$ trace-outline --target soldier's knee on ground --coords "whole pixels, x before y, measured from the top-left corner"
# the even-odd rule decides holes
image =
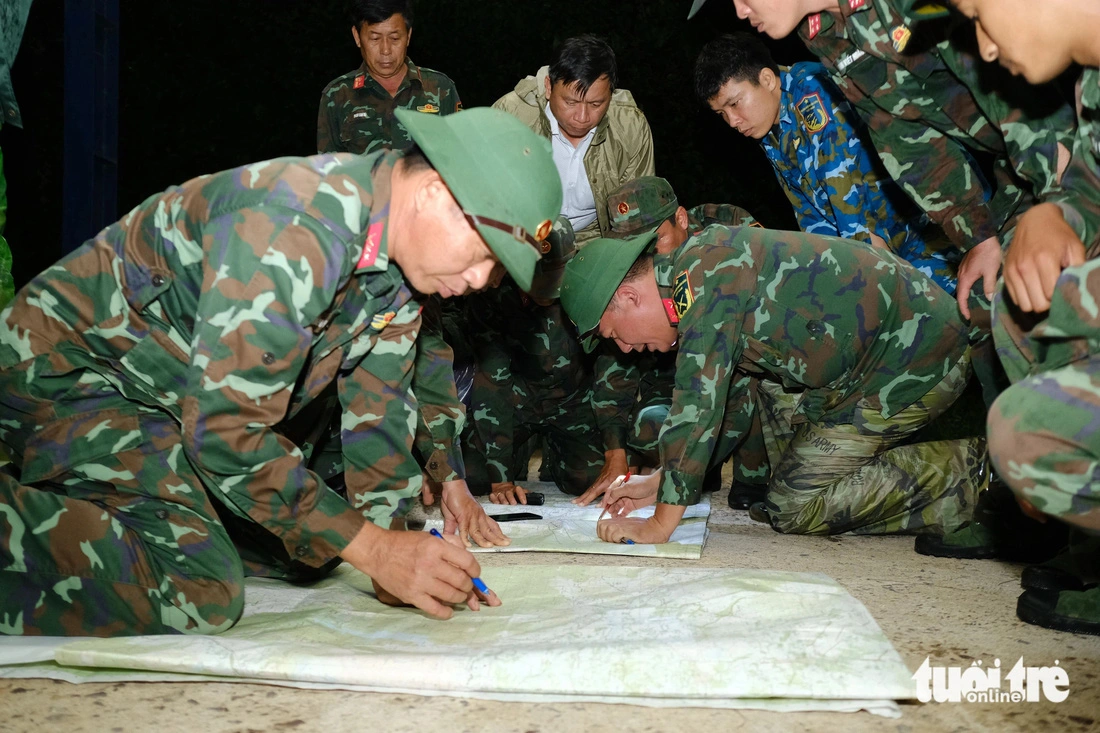
[[[1076,429],[1074,416],[1059,408],[1050,398],[1047,382],[1051,381],[1050,374],[1042,374],[1019,382],[1000,395],[991,408],[987,424],[989,455],[997,473],[1017,497],[1026,501],[1041,512],[1086,529],[1100,530],[1100,482],[1096,481],[1092,469],[1100,458],[1100,440],[1082,441],[1082,437],[1094,437]]]

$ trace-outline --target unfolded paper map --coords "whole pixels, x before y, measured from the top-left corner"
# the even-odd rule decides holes
[[[659,545],[632,545],[608,543],[600,540],[596,533],[596,523],[602,512],[597,502],[585,507],[571,504],[573,497],[565,494],[548,482],[521,482],[522,487],[545,494],[545,504],[541,506],[511,505],[495,505],[484,497],[479,499],[490,515],[529,513],[539,515],[542,519],[505,522],[500,525],[512,542],[510,546],[486,548],[470,547],[473,552],[521,552],[525,551],[623,555],[683,559],[699,559],[706,540],[710,505],[708,496],[704,496],[701,503],[687,507],[683,518],[667,543]],[[426,520],[426,528],[443,529],[443,520],[437,512]],[[635,518],[653,516],[654,506],[649,506],[632,513]]]
[[[895,700],[913,696],[909,671],[866,609],[833,580],[820,574],[746,570],[559,566],[485,567],[483,578],[505,603],[476,613],[463,608],[449,621],[436,621],[413,609],[388,608],[373,597],[369,579],[345,564],[327,579],[306,588],[267,579],[247,579],[245,616],[234,628],[217,636],[154,636],[113,639],[0,639],[0,677],[49,677],[73,681],[180,680],[257,681],[285,685],[528,701],[587,701],[672,706],[749,707],[782,710],[867,710],[896,716]]]

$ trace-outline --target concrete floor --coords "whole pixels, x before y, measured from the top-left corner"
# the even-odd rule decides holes
[[[652,561],[670,566],[764,568],[826,573],[839,581],[868,608],[913,671],[929,656],[933,665],[968,666],[972,661],[1000,659],[1005,672],[1021,655],[1029,666],[1052,665],[1057,660],[1069,675],[1069,698],[1062,703],[904,704],[901,719],[891,720],[866,714],[776,713],[695,709],[657,709],[618,705],[495,703],[451,698],[300,690],[249,684],[181,683],[70,684],[46,680],[0,680],[0,731],[123,731],[155,729],[162,731],[377,731],[646,731],[808,731],[844,727],[850,731],[922,731],[1024,730],[1091,731],[1100,730],[1100,638],[1054,632],[1024,624],[1014,616],[1021,567],[989,561],[957,561],[921,557],[912,551],[912,537],[854,537],[812,538],[780,535],[725,507],[725,490],[714,496],[710,538],[700,561]],[[638,560],[624,557],[522,553],[478,557],[484,568],[514,564],[637,564]]]

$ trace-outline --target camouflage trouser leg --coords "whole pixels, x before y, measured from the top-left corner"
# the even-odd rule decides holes
[[[7,444],[16,462],[0,471],[0,632],[8,634],[117,636],[144,633],[217,633],[235,624],[243,609],[243,572],[240,560],[203,487],[183,454],[178,423],[139,407],[127,415],[122,410],[96,411],[69,417],[49,437],[38,434],[34,443]],[[18,480],[22,464],[40,462],[49,455],[82,457],[55,473],[38,477],[29,485]],[[86,450],[92,444],[115,446],[113,451]]]
[[[1100,354],[1087,359],[1024,379],[1008,389],[997,399],[988,417],[988,433],[991,458],[998,473],[1014,492],[1044,512],[1086,529],[1100,530]]]
[[[596,480],[604,464],[601,434],[590,404],[585,397],[582,389],[577,394],[555,410],[555,415],[544,420],[539,424],[529,424],[527,428],[543,435],[545,440],[540,479],[553,481],[563,492],[573,495],[580,495]]]
[[[905,242],[897,249],[896,254],[906,260],[951,295],[955,295],[957,287],[957,271],[961,256],[960,251],[941,235],[942,241],[933,238],[931,242],[916,238]],[[924,233],[934,231],[931,227],[925,226]]]
[[[632,425],[627,444],[628,456],[632,465],[652,467],[658,466],[660,462],[659,447],[659,434],[671,407],[672,397],[672,384],[651,381],[642,383],[640,399],[636,405],[632,419]]]
[[[804,534],[832,534],[850,531],[863,534],[949,532],[960,526],[971,517],[978,493],[988,484],[984,440],[979,438],[901,445],[906,439],[949,407],[964,389],[971,370],[966,357],[922,399],[886,420],[872,408],[859,411],[853,424],[803,423],[792,426],[784,411],[767,411],[764,417],[771,440],[768,451],[776,455],[766,500],[774,529],[782,532]],[[767,404],[767,395],[762,390],[762,404]]]

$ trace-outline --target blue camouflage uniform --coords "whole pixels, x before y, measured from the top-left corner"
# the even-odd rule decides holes
[[[883,238],[894,252],[914,265],[952,295],[956,286],[955,270],[962,253],[942,242],[931,248],[927,241],[934,232],[925,216],[914,209],[903,192],[885,173],[865,135],[862,123],[820,63],[805,62],[779,68],[782,93],[778,123],[760,143],[792,205],[801,230],[809,233],[869,241],[871,231]]]

